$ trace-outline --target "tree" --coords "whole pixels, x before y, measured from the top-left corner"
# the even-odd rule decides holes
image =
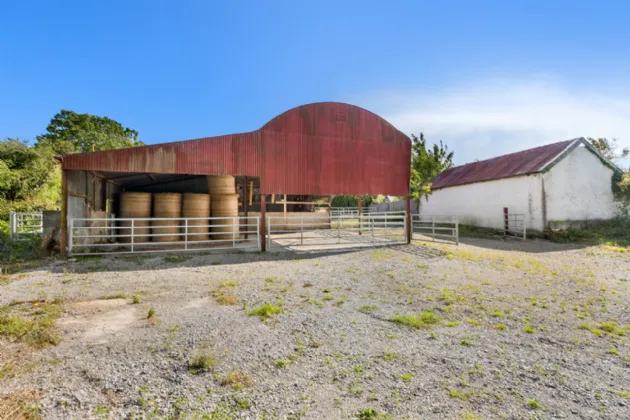
[[[37,146],[50,145],[55,154],[65,154],[75,152],[86,152],[94,150],[107,150],[144,145],[137,138],[139,132],[123,126],[118,122],[107,117],[101,117],[88,114],[80,114],[67,110],[62,110],[52,118],[47,127],[47,132],[37,137]]]
[[[20,140],[9,138],[0,143],[0,199],[12,201],[17,200],[22,200],[33,195],[45,186],[46,182],[54,171],[55,163],[52,152],[49,148],[42,147],[37,149]]]
[[[423,133],[418,137],[412,134],[411,182],[410,190],[414,199],[418,199],[424,195],[430,194],[430,183],[438,174],[447,169],[453,167],[453,160],[454,152],[448,150],[448,147],[441,141],[431,147],[428,147]]]
[[[606,138],[593,138],[589,137],[588,140],[605,158],[613,162],[628,157],[630,154],[630,148],[626,147],[619,151],[619,147],[617,143],[617,139],[613,137],[610,141]]]

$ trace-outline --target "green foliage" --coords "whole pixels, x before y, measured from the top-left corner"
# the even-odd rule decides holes
[[[338,195],[333,197],[331,204],[332,207],[358,207],[358,197],[350,195]],[[374,198],[370,196],[362,196],[362,204],[363,208],[371,206],[374,201]]]
[[[410,189],[415,200],[425,195],[430,194],[430,182],[441,172],[452,167],[454,152],[448,150],[448,147],[440,141],[439,144],[434,144],[433,147],[428,147],[423,133],[418,137],[412,134],[412,143],[411,182]]]
[[[401,315],[390,318],[390,322],[391,321],[398,324],[417,329],[422,328],[429,327],[430,325],[437,324],[441,323],[441,318],[431,310],[426,310],[417,315]]]
[[[268,318],[283,312],[282,308],[273,304],[268,303],[258,307],[249,312],[248,315],[253,316],[258,316],[262,319]]]
[[[623,246],[630,246],[630,216],[622,216],[609,220],[592,222],[586,227],[582,229],[578,229],[570,228],[566,230],[555,231],[550,229],[545,230],[545,238],[553,242],[564,243],[608,244]]]
[[[604,157],[609,160],[612,161],[625,158],[630,155],[630,148],[626,147],[620,150],[616,138],[609,139],[605,138],[593,138],[589,137],[588,140],[600,153]]]
[[[62,110],[55,115],[47,126],[46,133],[37,137],[38,145],[49,145],[56,153],[61,155],[73,152],[86,152],[94,150],[107,150],[144,145],[137,138],[139,132],[123,126],[118,122],[107,117],[101,117],[88,114],[80,114],[67,110]]]

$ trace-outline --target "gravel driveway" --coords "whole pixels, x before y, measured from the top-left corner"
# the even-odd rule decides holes
[[[319,419],[358,418],[488,419],[553,418],[630,418],[630,308],[629,301],[630,254],[597,247],[571,248],[538,241],[467,240],[458,246],[425,243],[340,253],[293,253],[139,257],[57,262],[4,280],[0,288],[0,315],[32,316],[58,306],[54,327],[61,341],[39,348],[18,337],[0,339],[0,394],[5,395],[0,420],[11,406],[23,414],[48,418],[166,418],[247,419],[294,418]]]

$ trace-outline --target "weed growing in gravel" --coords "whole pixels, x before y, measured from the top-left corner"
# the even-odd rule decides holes
[[[169,255],[163,257],[163,261],[166,263],[179,263],[187,261],[191,259],[192,258],[191,256],[179,255]]]
[[[480,324],[477,320],[473,319],[468,319],[466,322],[470,325],[475,326],[479,326]]]
[[[389,420],[394,418],[391,415],[379,412],[379,411],[369,408],[359,410],[356,414],[355,417],[360,420]]]
[[[398,324],[417,329],[422,328],[426,328],[432,325],[441,323],[441,318],[431,310],[426,310],[417,315],[401,315],[390,318],[390,321]]]
[[[504,315],[502,311],[498,309],[496,309],[492,311],[490,315],[494,317],[503,317]]]
[[[275,367],[278,368],[283,368],[289,365],[292,362],[289,360],[278,360],[274,362]]]
[[[494,328],[498,330],[505,330],[508,328],[503,324],[497,324]]]
[[[448,321],[450,322],[446,322],[445,325],[447,327],[455,327],[459,325],[459,322],[457,321]]]
[[[469,400],[472,394],[470,392],[466,392],[466,393],[453,389],[449,389],[449,395],[451,398],[455,398],[460,399],[465,401]]]
[[[303,285],[303,287],[308,288],[308,287],[312,287],[314,285],[310,282],[305,282]]]
[[[237,370],[229,373],[220,383],[224,386],[230,386],[235,390],[239,390],[245,387],[250,387],[252,384],[252,380],[251,375],[247,372],[241,370]]]
[[[36,301],[30,302],[15,302],[7,306],[0,308],[0,337],[7,338],[12,341],[17,341],[24,342],[34,347],[41,348],[51,345],[56,345],[61,341],[55,330],[54,325],[57,319],[61,316],[62,308],[60,299],[49,303]],[[20,316],[13,314],[12,311],[20,311]]]
[[[372,312],[378,310],[378,306],[374,305],[371,305],[367,304],[369,305],[364,305],[359,308],[359,311],[363,313],[367,313]]]
[[[194,350],[192,354],[188,363],[188,371],[193,374],[197,374],[202,371],[208,370],[216,366],[216,360],[213,353],[209,347],[204,346]]]
[[[257,307],[248,313],[249,316],[258,316],[261,320],[264,319],[269,318],[275,315],[283,312],[282,307],[269,303],[262,305]]]
[[[531,334],[535,333],[535,330],[532,325],[528,324],[527,324],[523,327],[523,331],[529,334]]]
[[[270,283],[274,283],[278,281],[278,277],[273,276],[269,276],[264,279],[264,281]]]
[[[619,353],[617,349],[615,348],[609,348],[608,351],[608,353],[614,355],[618,355]]]
[[[237,297],[232,295],[223,294],[216,296],[216,301],[221,305],[236,305],[238,301]]]
[[[468,339],[464,339],[460,341],[460,345],[461,344],[465,346],[470,346],[471,344],[471,343]]]
[[[95,408],[94,413],[97,416],[106,415],[109,413],[109,409],[107,406],[103,405],[99,402],[98,404],[97,402],[97,407]]]
[[[224,280],[220,282],[219,287],[226,288],[235,287],[237,286],[237,282],[228,280]]]
[[[406,374],[402,374],[401,377],[403,380],[408,382],[412,380],[415,375],[414,373],[404,373]]]
[[[533,399],[529,399],[528,401],[527,399],[527,406],[532,409],[542,409],[542,407],[537,400]]]
[[[463,410],[461,414],[461,419],[464,420],[481,420],[481,417],[478,416],[471,412],[467,410]]]
[[[155,316],[155,309],[152,307],[148,308],[147,319],[153,319]]]
[[[396,359],[400,358],[399,357],[397,353],[389,351],[385,352],[384,352],[382,356],[382,359],[386,361],[390,361]]]
[[[132,303],[135,304],[139,304],[141,301],[140,297],[138,296],[140,295],[132,295]]]
[[[102,300],[106,300],[123,299],[127,299],[128,296],[126,294],[122,293],[118,293],[116,294],[99,297],[101,298],[98,299]]]

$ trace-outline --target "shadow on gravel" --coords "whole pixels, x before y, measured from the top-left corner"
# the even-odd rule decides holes
[[[295,261],[315,259],[337,255],[350,255],[355,253],[386,249],[414,255],[426,259],[430,259],[445,256],[442,251],[419,245],[391,244],[389,245],[336,249],[325,249],[302,251],[286,250],[263,253],[251,252],[214,253],[166,254],[148,254],[109,256],[79,257],[66,260],[58,260],[47,266],[41,266],[30,271],[39,271],[44,270],[59,273],[65,272],[78,274],[89,273],[157,270],[178,268],[189,268],[243,264],[259,262]]]
[[[562,252],[570,250],[580,249],[595,246],[591,244],[577,244],[557,243],[542,239],[526,239],[506,238],[500,237],[497,239],[491,239],[468,237],[460,237],[460,243],[477,247],[491,249],[507,251],[514,251],[530,253],[543,253]]]

